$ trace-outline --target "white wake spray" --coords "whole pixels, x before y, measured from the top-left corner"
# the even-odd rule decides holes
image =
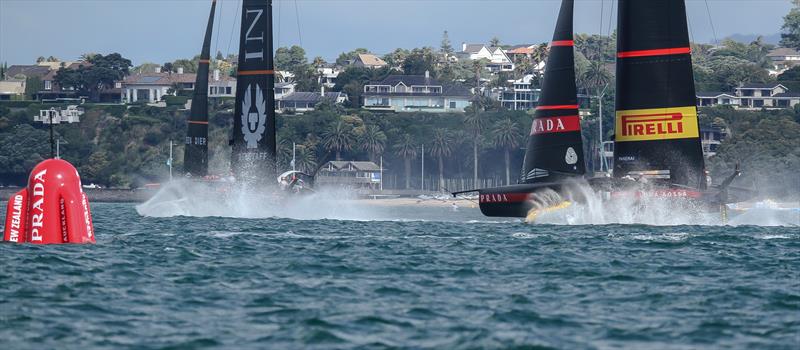
[[[165,184],[151,199],[135,207],[139,215],[151,217],[169,217],[178,216],[207,217],[211,216],[245,218],[258,218],[279,217],[305,220],[324,219],[365,220],[375,219],[368,206],[352,204],[351,195],[344,191],[325,191],[303,195],[283,195],[272,193],[255,193],[233,184],[196,182],[185,180],[177,180]]]
[[[800,211],[758,208],[745,211],[728,210],[728,220],[723,220],[721,213],[710,213],[685,201],[668,198],[622,198],[609,201],[603,198],[602,194],[596,192],[585,182],[576,182],[572,187],[572,192],[562,196],[552,190],[537,195],[546,198],[542,203],[536,202],[536,208],[546,208],[567,199],[573,204],[554,210],[544,210],[536,216],[534,223],[541,224],[576,225],[628,224],[663,225],[723,225],[794,226],[800,225]]]

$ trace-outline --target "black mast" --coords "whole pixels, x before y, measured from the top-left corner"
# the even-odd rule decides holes
[[[187,136],[185,142],[186,146],[184,154],[184,171],[194,176],[206,176],[208,171],[208,86],[210,59],[210,45],[212,37],[216,0],[212,0],[212,4],[202,48],[196,77],[187,128]]]
[[[645,177],[658,181],[704,189],[706,185],[704,173],[704,162],[700,138],[685,5],[684,0],[619,0],[618,23],[616,81],[616,105],[614,171],[614,177]]]
[[[244,0],[242,10],[237,86],[235,105],[231,165],[237,180],[249,183],[273,183],[276,175],[276,154],[273,50],[272,39],[272,1],[254,0]]]
[[[532,183],[555,180],[566,177],[584,175],[585,169],[575,77],[573,45],[573,0],[563,0],[561,6],[546,66],[540,99],[535,113],[525,156],[520,183]]]

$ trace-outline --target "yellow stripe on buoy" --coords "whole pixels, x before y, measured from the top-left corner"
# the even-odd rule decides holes
[[[524,222],[529,223],[533,223],[538,216],[543,213],[546,213],[566,208],[572,205],[571,201],[564,201],[559,204],[544,208],[534,208],[529,211]]]

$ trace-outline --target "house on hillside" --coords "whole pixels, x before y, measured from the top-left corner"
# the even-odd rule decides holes
[[[335,86],[335,80],[338,76],[341,71],[338,67],[330,66],[326,66],[324,67],[317,67],[316,69],[318,76],[318,83],[324,86],[329,89]]]
[[[0,100],[15,100],[24,99],[26,83],[25,78],[19,79],[12,78],[10,79],[0,81]]]
[[[293,92],[281,97],[280,99],[276,98],[276,110],[279,112],[284,112],[288,111],[297,113],[301,113],[314,110],[317,104],[326,101],[332,102],[337,104],[341,104],[347,101],[347,95],[341,92]]]
[[[535,108],[538,103],[538,100],[541,93],[541,89],[533,88],[536,77],[530,74],[513,81],[511,88],[507,88],[500,93],[500,102],[503,107],[510,110],[529,110]]]
[[[771,83],[767,84],[763,83],[749,83],[736,88],[733,93],[719,92],[697,92],[697,103],[698,107],[720,105],[730,105],[735,108],[750,109],[760,109],[765,108],[769,109],[788,108],[793,107],[800,102],[800,93],[790,92],[787,87],[781,84]]]
[[[769,75],[776,76],[781,74],[788,69],[800,64],[800,53],[793,49],[789,48],[777,48],[770,51],[767,56],[771,61],[774,68],[769,70]]]
[[[358,67],[375,68],[379,68],[387,66],[387,64],[385,61],[373,54],[358,54],[352,64]]]
[[[514,63],[501,47],[488,47],[482,44],[470,44],[462,43],[462,51],[457,54],[457,56],[463,59],[475,60],[484,59],[488,61],[486,69],[492,72],[498,72],[503,71],[505,72],[514,70]]]
[[[329,161],[322,166],[319,171],[314,184],[319,187],[337,187],[370,189],[376,189],[380,187],[381,179],[381,167],[373,162],[365,161]]]
[[[2,80],[19,79],[19,78],[23,79],[37,77],[41,78],[47,74],[48,74],[50,70],[48,66],[36,65],[10,65],[2,78],[1,76]]]
[[[424,75],[390,75],[380,81],[372,82],[364,86],[363,99],[363,108],[370,110],[402,112],[422,111],[427,112],[463,112],[466,107],[470,105],[471,92],[465,87],[460,85],[442,83],[430,77],[429,72]]]
[[[184,73],[182,68],[178,68],[178,73],[166,73],[157,68],[154,72],[134,74],[125,78],[121,84],[121,88],[122,100],[128,103],[132,103],[140,101],[145,101],[149,103],[154,103],[161,100],[172,90],[176,89],[193,91],[196,79],[196,73]],[[214,70],[209,76],[209,97],[235,97],[236,87],[236,79],[226,75],[221,74],[219,70]]]
[[[296,84],[294,83],[279,82],[274,84],[274,92],[276,101],[285,97],[294,92],[295,92]]]
[[[60,87],[56,80],[56,77],[61,66],[58,68],[49,70],[47,74],[42,77],[42,89],[37,92],[36,99],[43,100],[70,99],[86,99],[90,96],[80,96],[76,90],[72,87]],[[99,102],[120,102],[121,90],[121,82],[117,81],[112,88],[104,88],[99,91]],[[84,67],[88,67],[92,65],[90,62],[81,61],[71,63],[63,68],[67,70],[75,70]],[[55,64],[60,62],[51,62]]]

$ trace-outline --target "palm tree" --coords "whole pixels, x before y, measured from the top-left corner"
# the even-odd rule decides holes
[[[488,63],[488,60],[484,58],[480,58],[482,59],[473,60],[472,63],[472,68],[475,72],[476,82],[476,88],[480,87],[481,71],[485,68]]]
[[[382,154],[384,150],[384,146],[387,138],[377,125],[365,125],[364,130],[359,136],[359,143],[362,150],[368,153],[370,161],[375,161],[377,155]]]
[[[429,150],[431,155],[438,158],[439,180],[439,189],[444,190],[443,162],[443,158],[449,156],[452,152],[451,137],[447,130],[442,128],[437,128],[434,132]]]
[[[493,47],[498,47],[500,44],[500,39],[497,37],[493,37],[490,41],[490,46]]]
[[[476,106],[470,106],[468,112],[465,116],[465,120],[464,121],[470,132],[472,132],[473,160],[473,186],[477,186],[478,180],[478,173],[479,163],[478,151],[479,145],[482,139],[482,132],[486,129],[488,121],[487,121],[486,116],[480,108]]]
[[[495,147],[502,148],[504,149],[506,184],[510,184],[510,154],[511,150],[517,148],[519,145],[522,137],[519,126],[512,119],[505,119],[496,123],[492,131],[492,142]]]
[[[400,140],[394,146],[394,150],[396,155],[401,157],[404,159],[405,177],[405,189],[410,189],[411,165],[411,160],[416,158],[417,154],[416,143],[411,135],[405,133]]]
[[[608,84],[611,79],[611,75],[606,68],[604,63],[601,61],[591,61],[588,67],[584,73],[580,80],[584,82],[586,88],[600,88]]]
[[[327,150],[336,152],[336,160],[341,160],[341,152],[351,150],[355,139],[351,126],[340,119],[337,123],[329,127],[322,135],[322,144]]]
[[[296,156],[295,165],[296,169],[304,172],[309,173],[316,169],[317,165],[316,155],[313,149],[305,145],[296,145]]]
[[[313,59],[312,64],[313,66],[317,68],[323,67],[326,63],[326,62],[321,56],[317,56]]]

